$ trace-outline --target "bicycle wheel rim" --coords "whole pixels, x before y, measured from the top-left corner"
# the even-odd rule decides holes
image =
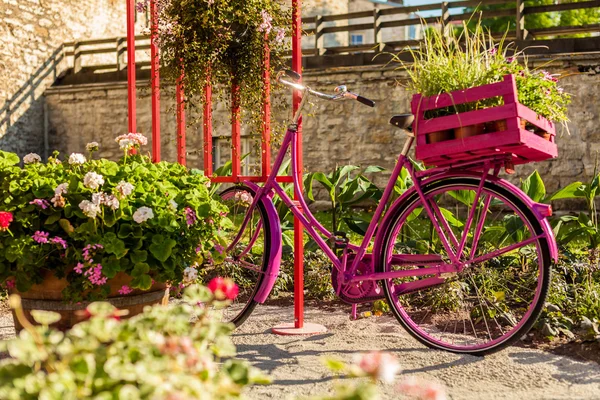
[[[404,296],[413,296],[413,294],[401,295],[395,295],[392,280],[383,281],[383,285],[391,307],[395,315],[408,332],[427,345],[455,352],[461,352],[475,354],[482,354],[497,350],[501,348],[520,337],[530,329],[540,312],[548,289],[549,275],[549,252],[545,236],[533,241],[537,254],[535,288],[533,295],[527,302],[528,306],[525,312],[519,316],[518,321],[507,332],[492,339],[489,326],[487,333],[491,340],[482,341],[478,344],[458,345],[449,342],[448,338],[452,337],[444,328],[438,337],[423,327],[423,321],[415,322],[416,311],[408,311],[406,307],[401,305],[399,300]],[[415,194],[396,210],[393,222],[385,237],[384,244],[383,264],[379,267],[381,271],[388,271],[392,268],[388,260],[399,232],[409,218],[421,205],[421,199]],[[488,182],[484,187],[484,192],[502,200],[520,219],[532,235],[538,236],[542,231],[536,218],[516,196],[502,188]],[[459,178],[435,182],[428,185],[424,190],[425,195],[430,199],[441,193],[457,190],[476,191],[480,181],[470,178]],[[445,284],[426,289],[431,291],[446,285]],[[485,310],[481,306],[481,314],[485,317]],[[474,325],[472,331],[476,335],[477,329]],[[473,285],[477,287],[477,282],[473,280]],[[417,294],[424,291],[416,291]]]

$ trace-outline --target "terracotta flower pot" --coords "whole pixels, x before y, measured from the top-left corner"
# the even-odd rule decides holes
[[[500,120],[496,121],[493,121],[485,123],[485,132],[488,133],[499,132],[508,130],[507,129],[507,125],[506,120]]]
[[[438,131],[427,134],[427,143],[436,143],[453,139],[453,131],[451,130],[446,130],[442,131]]]
[[[41,310],[57,312],[61,315],[61,320],[52,325],[58,329],[65,330],[86,318],[81,313],[91,302],[70,303],[63,300],[62,292],[68,285],[67,279],[58,279],[49,269],[44,275],[44,281],[40,284],[33,285],[27,292],[20,292],[15,288],[8,291],[12,294],[17,294],[21,297],[23,310],[28,320],[34,324],[31,314],[31,310]],[[114,277],[106,282],[110,287],[110,293],[105,301],[122,310],[128,310],[129,314],[125,318],[141,313],[145,305],[153,305],[161,303],[165,297],[168,301],[169,288],[163,283],[154,283],[148,291],[134,290],[126,295],[119,294],[119,290],[125,285],[129,286],[132,278],[128,275],[119,271]],[[18,333],[23,328],[13,312],[15,328]]]
[[[473,136],[478,135],[483,133],[484,125],[483,123],[479,124],[471,125],[457,128],[454,129],[454,134],[456,139],[462,139]]]

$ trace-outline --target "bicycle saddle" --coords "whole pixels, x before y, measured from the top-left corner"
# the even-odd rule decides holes
[[[396,115],[391,118],[390,120],[390,124],[399,128],[405,130],[411,131],[412,124],[414,120],[414,118],[413,114],[399,114],[401,115]]]

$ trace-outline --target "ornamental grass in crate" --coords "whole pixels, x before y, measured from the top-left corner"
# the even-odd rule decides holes
[[[59,312],[63,317],[61,324],[64,329],[78,320],[76,311],[86,308],[86,302],[108,298],[116,307],[128,309],[133,314],[140,312],[144,305],[159,303],[164,296],[168,285],[176,285],[197,276],[197,269],[207,259],[219,260],[223,258],[218,228],[226,212],[225,207],[211,198],[209,191],[210,181],[198,171],[189,171],[179,164],[164,162],[155,164],[139,153],[140,146],[146,144],[146,138],[139,134],[128,134],[117,138],[125,155],[117,162],[92,157],[98,146],[97,142],[88,144],[89,157],[76,153],[61,162],[57,153],[44,164],[36,153],[24,156],[22,168],[17,154],[0,152],[0,250],[0,283],[4,283],[12,293],[21,294],[24,309],[45,309]]]
[[[446,37],[438,30],[426,30],[426,36],[420,49],[409,51],[415,60],[410,66],[404,65],[409,74],[408,90],[413,93],[411,108],[416,120],[414,126],[417,137],[416,157],[428,164],[441,165],[458,160],[470,160],[479,156],[506,155],[516,164],[556,157],[555,123],[562,123],[566,128],[568,120],[566,107],[570,101],[570,96],[559,87],[557,78],[545,71],[528,68],[526,56],[503,38],[498,42],[478,23],[471,31],[465,23],[462,28],[450,30]]]

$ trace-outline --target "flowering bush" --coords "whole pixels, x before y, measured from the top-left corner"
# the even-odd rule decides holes
[[[90,318],[64,333],[47,327],[59,317],[53,312],[34,312],[35,321],[43,325],[34,327],[24,318],[17,295],[10,299],[26,329],[18,338],[0,342],[0,351],[8,351],[13,358],[3,361],[0,367],[0,399],[79,399],[84,398],[107,399],[224,399],[239,398],[243,387],[255,384],[268,383],[268,379],[256,369],[230,357],[235,356],[235,348],[228,336],[234,326],[221,323],[216,308],[222,305],[207,288],[196,286],[186,288],[183,302],[176,305],[147,307],[143,313],[126,320],[120,321],[121,312],[108,303],[93,303],[84,311]]]
[[[148,290],[154,281],[177,284],[186,281],[192,281],[195,271],[206,259],[217,260],[221,257],[223,243],[219,243],[218,228],[226,212],[224,206],[211,199],[208,187],[211,182],[198,171],[190,171],[178,164],[163,162],[154,165],[147,157],[135,153],[146,140],[141,134],[129,134],[119,138],[125,156],[118,162],[91,159],[98,143],[89,144],[90,157],[75,153],[62,162],[54,154],[45,165],[34,154],[26,157],[29,162],[19,167],[19,158],[14,154],[0,151],[0,281],[16,287],[21,292],[42,281],[46,272],[50,271],[59,278],[66,278],[69,284],[63,293],[65,298],[75,301],[104,298],[109,293],[108,280],[120,272],[130,275],[132,281],[123,292],[133,289]]]
[[[263,56],[266,39],[271,55],[271,72],[281,68],[284,52],[286,48],[285,38],[290,25],[291,18],[288,5],[282,0],[161,0],[157,1],[158,14],[158,33],[161,52],[161,75],[170,78],[174,81],[180,77],[182,68],[185,72],[184,81],[184,89],[189,101],[203,100],[202,93],[207,82],[211,82],[214,92],[229,96],[233,76],[240,87],[241,103],[244,109],[258,115],[261,109],[263,92],[262,70],[264,63]],[[143,0],[137,5],[141,9],[147,9],[148,0]]]

